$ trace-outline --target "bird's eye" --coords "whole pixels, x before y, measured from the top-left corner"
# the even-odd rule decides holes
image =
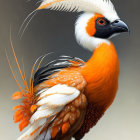
[[[106,24],[106,20],[103,18],[101,18],[97,20],[97,23],[101,26],[107,25]]]

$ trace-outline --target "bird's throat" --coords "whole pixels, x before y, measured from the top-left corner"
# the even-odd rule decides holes
[[[98,105],[105,106],[105,108],[108,108],[113,101],[116,94],[116,93],[118,86],[119,67],[119,62],[118,57],[114,46],[111,42],[110,44],[102,43],[99,47],[95,49],[92,56],[82,69],[82,73],[87,82],[85,93],[89,101],[89,102],[94,103]]]

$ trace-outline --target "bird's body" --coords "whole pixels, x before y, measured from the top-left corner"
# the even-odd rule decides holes
[[[48,96],[42,96],[39,92],[50,89],[53,87],[62,85],[62,89],[64,85],[75,88],[80,92],[79,96],[69,103],[68,101],[65,106],[61,109],[54,115],[50,114],[49,118],[52,119],[55,115],[55,119],[51,120],[50,126],[51,128],[51,134],[52,139],[57,140],[68,140],[72,138],[70,137],[75,137],[77,140],[82,138],[87,131],[94,126],[114,100],[118,86],[119,67],[119,63],[116,51],[112,43],[110,45],[103,43],[95,49],[92,56],[88,62],[84,62],[78,59],[73,60],[72,58],[64,60],[71,63],[68,66],[61,68],[63,63],[63,61],[58,63],[52,64],[53,68],[50,69],[45,67],[41,71],[40,69],[36,72],[34,80],[33,98],[32,103],[26,108],[30,115],[28,115],[29,119],[31,118],[33,113],[36,112],[37,108],[44,105],[43,103],[39,105],[32,111],[29,110],[35,106],[33,105],[38,103],[36,102]],[[42,80],[42,76],[45,75],[41,73],[44,71],[47,71],[47,73],[52,71],[52,75],[48,75],[47,80]],[[32,121],[36,122],[36,120],[43,118],[41,115],[37,114],[37,119],[35,115],[35,117]],[[46,124],[40,133],[45,134],[47,129]],[[15,115],[15,120],[21,121],[19,117]],[[65,131],[63,127],[63,125],[68,125]],[[20,125],[21,131],[25,126]],[[33,132],[31,130],[30,134],[35,133],[36,128]],[[57,93],[51,92],[50,96]],[[57,70],[58,68],[59,72],[55,72],[52,70]],[[55,64],[59,64],[55,66]],[[66,92],[64,89],[64,93]],[[47,107],[46,110],[47,113]],[[42,82],[37,82],[40,81]]]
[[[84,135],[91,127],[93,127],[104,113],[106,109],[110,106],[113,101],[115,97],[118,86],[119,67],[119,63],[116,51],[112,43],[109,45],[105,44],[101,44],[94,52],[90,60],[81,66],[62,69],[61,71],[56,73],[51,76],[54,78],[49,77],[50,79],[43,82],[37,86],[36,85],[35,91],[36,93],[36,89],[41,90],[47,87],[52,87],[59,84],[65,84],[69,86],[74,87],[79,90],[82,95],[81,96],[85,96],[86,100],[80,101],[79,105],[80,104],[85,104],[83,110],[80,110],[80,115],[84,116],[82,117],[76,118],[75,116],[75,122],[77,118],[80,122],[80,125],[78,121],[74,124],[78,124],[82,131],[80,132],[79,130],[80,135]],[[78,130],[77,128],[73,133],[69,132],[67,132],[71,134],[71,138]],[[77,98],[75,100],[71,102],[71,103],[67,105],[70,106],[78,100]],[[87,110],[89,110],[91,114],[87,113],[86,115]],[[67,114],[71,111],[68,111],[65,116],[67,116]],[[72,129],[73,125],[69,128]],[[86,118],[84,117],[88,118],[90,119],[84,119]],[[80,95],[78,98],[81,98]],[[76,109],[76,105],[74,105],[75,107]],[[84,124],[84,120],[86,121]],[[61,139],[61,137],[58,138]],[[66,136],[67,138],[67,133]]]
[[[21,91],[14,94],[12,99],[17,99],[24,97],[21,105],[15,107],[14,109],[18,109],[15,113],[14,118],[15,122],[20,122],[19,127],[21,131],[30,124],[29,129],[17,140],[70,140],[73,136],[76,140],[80,140],[98,121],[114,100],[118,88],[119,66],[119,60],[114,46],[112,42],[107,39],[111,37],[115,34],[128,31],[128,28],[126,24],[120,20],[111,2],[102,0],[80,0],[72,1],[66,0],[44,0],[38,9],[53,8],[53,9],[62,7],[66,10],[70,9],[70,11],[74,9],[80,11],[89,9],[90,12],[83,13],[78,19],[75,26],[75,33],[77,41],[86,48],[90,50],[94,50],[90,59],[86,62],[76,57],[62,56],[57,60],[52,61],[44,66],[39,68],[40,64],[44,57],[43,56],[32,79],[32,73],[31,76],[30,89],[28,88],[25,77],[21,74],[21,76],[25,85],[25,90],[21,88]],[[98,2],[104,5],[103,10]],[[96,10],[100,14],[95,14]],[[15,55],[16,62],[18,66],[17,59]],[[92,9],[92,3],[95,9]],[[89,3],[85,5],[88,1]],[[14,49],[13,52],[15,56]]]
[[[110,45],[106,44],[101,44],[98,48],[94,50],[93,54],[89,61],[85,63],[77,68],[73,67],[63,69],[59,72],[56,73],[52,75],[55,78],[50,78],[50,80],[46,80],[34,88],[36,93],[36,89],[40,90],[46,87],[51,87],[58,84],[65,84],[69,86],[73,86],[77,88],[73,83],[74,81],[76,84],[76,80],[78,80],[78,83],[82,83],[83,79],[86,83],[86,86],[81,90],[84,90],[84,93],[88,99],[89,102],[95,103],[106,107],[107,108],[112,102],[115,96],[117,89],[118,85],[119,67],[119,62],[117,54],[115,49],[112,43]]]

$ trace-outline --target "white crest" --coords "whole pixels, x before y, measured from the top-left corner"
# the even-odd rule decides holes
[[[111,1],[109,0],[43,0],[41,4],[37,10],[43,9],[47,9],[63,11],[72,12],[79,12],[83,11],[86,12],[102,14],[103,15],[111,21],[113,21],[119,18]]]

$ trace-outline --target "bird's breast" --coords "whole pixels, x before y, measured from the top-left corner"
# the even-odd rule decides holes
[[[87,83],[87,85],[85,89],[85,95],[86,95],[89,102],[94,103],[98,105],[105,106],[107,109],[113,101],[117,91],[118,86],[119,68],[119,62],[117,54],[114,45],[111,43],[110,45],[103,43],[105,44],[101,44],[97,49],[95,49],[93,54],[89,61],[88,61],[82,69],[81,72],[85,79]]]

